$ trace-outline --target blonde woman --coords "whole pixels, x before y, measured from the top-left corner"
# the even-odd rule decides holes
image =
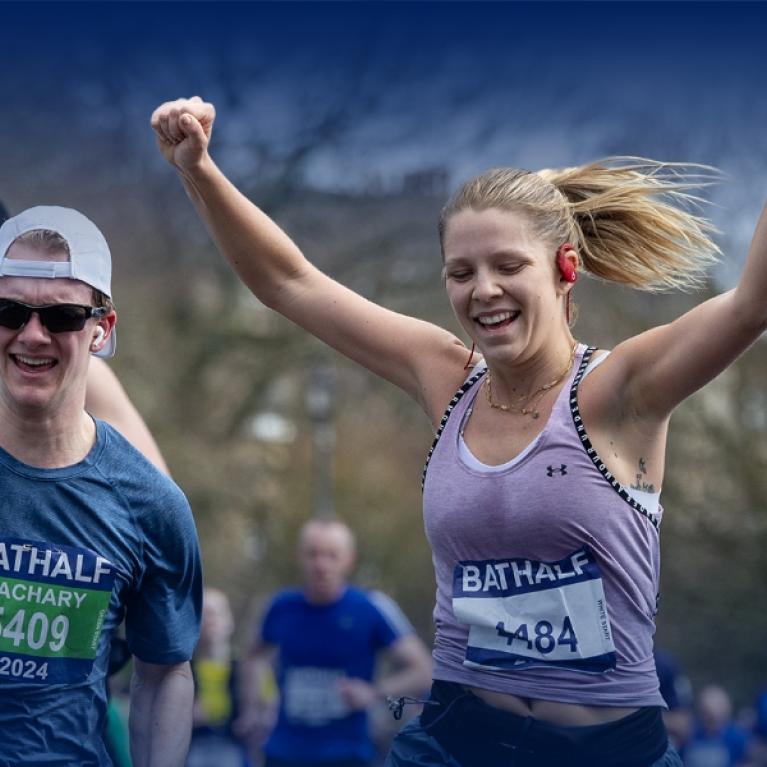
[[[396,738],[388,764],[484,766],[561,764],[641,767],[681,764],[667,741],[652,653],[659,556],[660,493],[669,416],[677,405],[725,368],[767,328],[767,216],[761,218],[739,287],[706,302],[673,322],[626,340],[609,353],[575,341],[568,321],[570,293],[580,271],[640,289],[694,286],[716,254],[708,223],[685,209],[691,187],[685,168],[647,161],[612,161],[559,171],[493,170],[463,185],[443,210],[440,226],[446,288],[454,313],[478,350],[474,354],[447,330],[376,306],[312,267],[288,236],[230,184],[207,152],[215,115],[213,106],[196,98],[163,104],[151,117],[161,152],[173,166],[222,253],[259,299],[357,362],[402,388],[419,403],[438,432],[424,475],[424,516],[438,581],[433,693],[421,716]]]

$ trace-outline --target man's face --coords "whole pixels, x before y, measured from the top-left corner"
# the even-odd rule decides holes
[[[83,330],[53,333],[43,326],[38,313],[33,313],[26,324],[16,330],[0,325],[0,408],[17,415],[48,415],[52,417],[83,407],[91,344],[99,324],[106,329],[114,323],[114,315],[107,319],[88,319]],[[68,303],[92,306],[92,289],[80,281],[64,278],[51,279],[22,277],[1,277],[0,282],[0,298],[20,301],[32,305]],[[62,259],[54,259],[32,247],[16,243],[8,251],[8,258],[32,260],[66,260],[66,254],[61,253]]]
[[[304,530],[299,546],[299,560],[308,594],[314,601],[325,602],[335,600],[343,588],[354,563],[354,549],[350,534],[342,525],[332,524],[310,524]]]

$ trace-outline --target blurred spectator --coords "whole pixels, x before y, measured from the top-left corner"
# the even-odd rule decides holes
[[[754,707],[753,737],[750,744],[748,752],[749,756],[747,761],[748,767],[767,767],[767,688],[758,695]]]
[[[692,686],[688,677],[683,674],[676,659],[671,653],[661,650],[656,650],[654,654],[657,674],[659,679],[661,694],[669,709],[663,712],[663,716],[670,740],[677,750],[683,747],[690,737],[692,732],[693,716],[693,699]]]
[[[303,527],[299,541],[299,560],[304,580],[304,588],[283,590],[273,598],[249,654],[243,685],[243,711],[238,730],[263,738],[269,732],[264,748],[267,767],[362,767],[371,764],[376,754],[369,732],[368,711],[390,696],[419,695],[430,687],[432,665],[427,650],[393,600],[378,592],[367,592],[348,585],[347,579],[355,562],[355,540],[348,527],[336,519],[314,519]],[[278,665],[279,711],[261,699],[262,678],[276,659]],[[373,681],[376,660],[381,652],[394,664],[391,672],[377,682]]]
[[[754,729],[755,734],[767,742],[767,688],[758,695],[755,705],[756,719]]]
[[[686,767],[738,767],[745,763],[748,743],[748,738],[733,722],[732,702],[727,692],[717,685],[710,685],[703,688],[697,698],[697,714],[692,737],[683,750],[682,756]]]
[[[244,767],[248,764],[245,748],[233,734],[231,726],[237,715],[237,667],[233,655],[231,642],[234,631],[234,619],[228,598],[220,589],[206,588],[203,594],[203,608],[200,639],[192,661],[192,667],[196,684],[193,733],[186,767]]]

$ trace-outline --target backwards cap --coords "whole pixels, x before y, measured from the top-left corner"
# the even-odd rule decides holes
[[[107,242],[98,228],[84,215],[73,209],[55,206],[36,206],[8,219],[0,227],[0,277],[65,278],[80,280],[111,298],[111,256]],[[68,245],[70,257],[66,262],[11,259],[7,258],[8,249],[18,237],[31,231],[40,229],[53,231],[62,237]],[[113,329],[108,342],[95,356],[110,357],[114,355],[116,344],[116,335]]]

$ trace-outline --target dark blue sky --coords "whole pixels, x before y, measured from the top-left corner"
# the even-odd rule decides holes
[[[360,43],[388,48],[393,60],[441,58],[453,48],[471,48],[479,59],[502,49],[513,58],[522,50],[560,61],[604,63],[605,53],[622,67],[638,56],[689,69],[726,54],[738,60],[728,62],[737,69],[749,55],[758,55],[766,9],[760,2],[243,2],[3,2],[4,50],[27,51],[26,62],[68,50],[75,61],[82,46],[102,45],[111,66],[125,66],[146,46],[172,56],[172,45],[193,46],[199,49],[226,49],[236,39],[278,54],[277,64],[294,60],[305,46],[324,53],[330,62],[358,54]]]
[[[760,106],[767,82],[766,3],[573,2],[569,3],[357,2],[81,2],[2,3],[3,46],[0,52],[0,98],[8,111],[22,103],[44,114],[73,106],[125,108],[126,101],[148,113],[162,99],[198,92],[233,110],[247,110],[247,103],[261,101],[254,129],[263,129],[277,114],[276,137],[285,136],[284,120],[301,119],[284,114],[286,104],[347,106],[347,129],[373,116],[382,127],[384,147],[404,137],[408,117],[415,127],[424,122],[431,134],[418,139],[432,149],[442,133],[462,132],[467,113],[487,122],[476,138],[486,144],[486,131],[508,119],[511,109],[522,127],[549,129],[554,122],[632,115],[678,126],[691,119],[690,128],[716,128],[741,101]],[[625,137],[632,142],[647,135],[644,129]]]

